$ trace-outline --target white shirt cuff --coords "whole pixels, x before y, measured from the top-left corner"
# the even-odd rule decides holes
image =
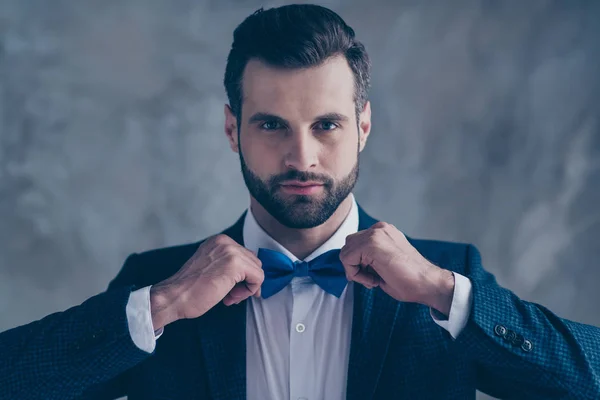
[[[135,345],[142,350],[152,354],[156,345],[156,340],[162,335],[163,329],[155,332],[153,328],[151,313],[150,296],[150,285],[141,289],[131,292],[126,308],[126,312],[130,335]]]
[[[468,278],[457,273],[453,272],[455,280],[453,298],[448,319],[444,320],[436,318],[432,310],[429,310],[434,322],[449,332],[454,339],[458,337],[466,325],[469,319],[472,301],[472,283]]]

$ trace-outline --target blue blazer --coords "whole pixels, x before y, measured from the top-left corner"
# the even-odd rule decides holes
[[[498,398],[531,399],[600,399],[600,329],[559,318],[543,306],[521,300],[510,291],[499,286],[492,275],[483,269],[479,253],[472,245],[410,239],[411,244],[424,256],[436,265],[466,275],[473,284],[473,304],[467,325],[456,341],[433,321],[426,306],[396,301],[378,288],[370,290],[356,284],[349,365],[339,365],[348,369],[347,398],[351,400],[382,399],[474,399],[476,388]],[[91,298],[81,305],[0,334],[0,399],[87,399],[108,400],[127,395],[130,400],[189,399],[241,400],[246,398],[246,302],[228,307],[219,304],[200,318],[178,321],[166,327],[152,355],[141,351],[133,344],[128,329],[125,308],[131,291],[160,281],[174,274],[195,252],[200,242],[131,255],[106,292]],[[242,245],[243,216],[224,232]],[[360,208],[360,229],[366,229],[376,222]]]

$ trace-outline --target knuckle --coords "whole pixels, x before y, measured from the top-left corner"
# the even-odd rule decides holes
[[[223,234],[219,234],[213,237],[213,242],[218,245],[224,245],[229,243],[229,237]]]
[[[236,262],[238,258],[234,253],[226,253],[224,256],[224,260],[228,266],[233,267],[235,267],[237,263]]]
[[[242,280],[242,274],[239,268],[236,268],[235,264],[230,264],[226,270],[227,272],[224,274],[228,277],[233,280],[233,283],[236,283]]]
[[[367,238],[367,245],[372,245],[376,243],[376,242],[381,239],[382,233],[375,232]]]
[[[222,243],[222,248],[225,253],[228,254],[234,255],[238,257],[244,254],[240,245],[228,238],[226,243]]]
[[[239,255],[238,249],[233,245],[228,243],[223,245],[223,252],[229,256],[235,257],[238,255]]]

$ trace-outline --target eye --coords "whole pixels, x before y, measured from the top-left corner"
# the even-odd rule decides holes
[[[325,131],[330,131],[334,130],[339,127],[337,124],[330,121],[322,121],[317,124],[317,129]]]
[[[260,128],[265,130],[270,131],[281,129],[284,127],[277,121],[275,120],[267,120],[269,121],[265,121],[262,125],[261,123]]]

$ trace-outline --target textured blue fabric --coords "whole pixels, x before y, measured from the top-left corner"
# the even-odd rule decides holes
[[[125,310],[132,286],[117,287],[89,299],[82,304],[62,312],[52,314],[38,321],[0,333],[0,399],[4,400],[57,399],[70,399],[79,398],[88,388],[111,381],[115,383],[127,375],[127,371],[143,360],[149,358],[149,354],[140,350],[131,340]],[[125,394],[125,389],[117,384],[103,386],[106,399],[113,399]]]
[[[256,256],[261,260],[263,269],[265,274],[265,278],[261,287],[261,297],[268,298],[281,290],[291,282],[294,277],[309,276],[325,291],[339,298],[343,292],[348,282],[346,278],[344,268],[339,258],[340,250],[338,249],[329,251],[308,262],[294,262],[283,253],[268,249],[260,248]]]
[[[475,399],[476,388],[502,399],[600,399],[600,328],[560,318],[541,305],[521,300],[509,290],[499,286],[494,277],[483,268],[479,251],[469,244],[410,239],[410,243],[425,257],[435,264],[468,277],[473,285],[473,304],[467,325],[456,341],[432,320],[427,307],[417,304],[397,302],[378,288],[369,290],[355,283],[353,319],[347,388],[347,400],[430,399]],[[221,303],[200,318],[178,321],[167,326],[153,354],[146,354],[137,349],[129,337],[125,308],[130,290],[159,282],[172,275],[195,253],[200,242],[131,256],[105,292],[72,309],[0,334],[0,399],[89,400],[107,400],[125,396],[130,400],[186,399],[244,400],[246,396],[246,302],[227,307]],[[242,219],[224,232],[242,245]],[[360,231],[377,222],[360,209]],[[531,342],[531,350],[524,351],[520,339]]]

